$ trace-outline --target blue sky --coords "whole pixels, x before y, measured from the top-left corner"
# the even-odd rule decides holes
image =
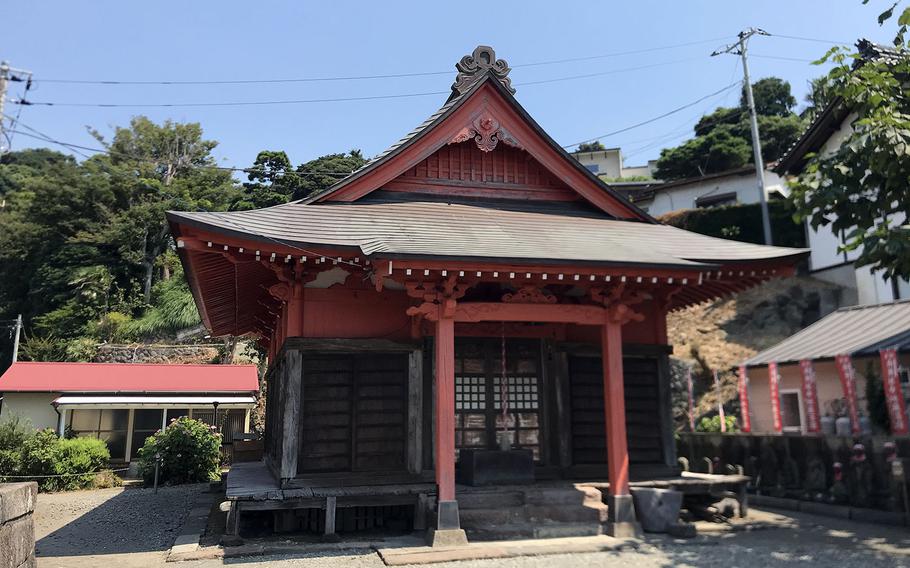
[[[894,29],[878,27],[875,16],[890,2],[874,0],[864,7],[860,0],[716,1],[555,2],[547,1],[465,3],[443,2],[298,2],[158,1],[141,3],[120,1],[22,1],[5,11],[0,58],[34,72],[36,84],[27,97],[35,101],[97,103],[166,103],[319,99],[448,91],[455,74],[454,63],[478,44],[491,44],[514,68],[511,75],[520,102],[560,144],[570,144],[647,120],[722,88],[742,76],[735,56],[708,57],[712,50],[727,43],[743,27],[756,26],[775,34],[850,42],[862,37],[887,43]],[[62,142],[98,146],[85,130],[88,125],[107,134],[139,113],[155,120],[200,121],[208,137],[220,142],[215,154],[223,165],[247,167],[261,149],[285,150],[295,164],[328,153],[360,148],[368,156],[378,153],[438,108],[446,98],[444,94],[393,99],[267,106],[163,108],[24,107],[20,121]],[[642,163],[688,137],[698,116],[720,105],[734,105],[739,92],[733,89],[669,117],[603,140],[605,146],[622,146],[628,166]],[[771,58],[815,59],[829,47],[826,43],[760,36],[752,41],[750,67],[753,79],[773,75],[789,80],[802,103],[807,81],[822,71],[806,62]],[[163,86],[77,85],[44,81],[52,79],[125,80],[196,80],[312,78],[442,71],[446,73],[416,77],[278,84]],[[550,65],[522,65],[536,62],[611,54],[694,42],[688,46]],[[16,134],[13,149],[47,145]],[[598,76],[525,85],[534,82],[599,72]],[[6,114],[16,113],[17,105],[7,105]],[[20,96],[16,85],[9,96]]]

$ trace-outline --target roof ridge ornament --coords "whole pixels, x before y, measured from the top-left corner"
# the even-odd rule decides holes
[[[479,45],[473,51],[471,55],[465,55],[455,66],[459,72],[451,88],[453,92],[450,99],[463,95],[473,84],[488,74],[496,78],[512,95],[517,91],[511,85],[511,80],[508,76],[511,69],[505,59],[497,59],[493,48],[489,46]]]

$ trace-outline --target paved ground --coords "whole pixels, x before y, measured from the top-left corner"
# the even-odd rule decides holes
[[[120,488],[99,490],[67,492],[39,495],[35,515],[36,549],[40,568],[110,566],[119,564],[121,568],[153,566],[162,563],[198,494],[209,486],[205,484],[160,488],[156,495],[152,489],[136,488],[126,489]]]
[[[259,557],[194,561],[165,565],[166,551],[178,533],[183,520],[204,486],[162,488],[157,496],[145,489],[85,491],[39,496],[36,520],[40,568],[91,568],[98,567],[135,568],[161,567],[184,568],[211,568],[233,565],[268,568],[377,568],[384,566],[378,555],[369,549]],[[624,568],[681,566],[726,568],[806,565],[845,568],[910,568],[910,529],[867,524],[801,514],[786,514],[795,524],[790,527],[703,536],[685,542],[652,537],[635,547],[617,551],[447,563],[444,568],[554,568],[616,566]]]

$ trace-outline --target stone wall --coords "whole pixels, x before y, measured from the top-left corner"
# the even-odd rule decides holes
[[[185,345],[126,344],[106,344],[98,347],[94,362],[115,363],[192,364],[207,364],[216,361],[220,358],[220,346],[211,344]]]
[[[691,472],[731,473],[741,467],[746,475],[751,476],[750,489],[757,493],[774,497],[892,511],[906,512],[905,497],[910,488],[906,474],[896,478],[895,472],[910,469],[910,439],[905,437],[867,436],[863,437],[809,436],[696,433],[678,433],[677,454],[686,460]]]
[[[0,484],[0,568],[33,568],[37,566],[35,558],[35,541],[33,515],[38,491],[37,483],[33,482],[19,483]]]

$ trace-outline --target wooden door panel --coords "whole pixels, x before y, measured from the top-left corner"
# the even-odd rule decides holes
[[[625,358],[623,364],[627,436],[630,462],[634,464],[663,464],[663,453],[660,423],[658,380],[659,373],[657,360],[652,358]],[[572,460],[574,465],[606,464],[606,438],[604,416],[602,366],[600,357],[571,357],[569,361],[572,444]]]
[[[302,473],[337,471],[392,471],[405,469],[408,363],[406,354],[360,354],[307,355],[304,359],[300,457],[297,470]]]

